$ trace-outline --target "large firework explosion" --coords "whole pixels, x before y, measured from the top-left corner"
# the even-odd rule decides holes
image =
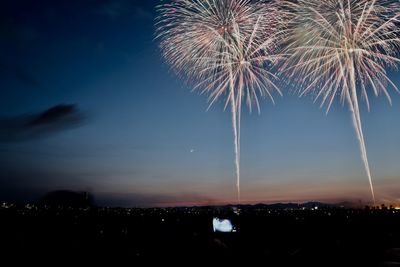
[[[291,17],[287,33],[286,51],[288,58],[283,68],[297,84],[301,85],[301,94],[314,93],[316,100],[321,99],[322,105],[327,104],[327,112],[338,95],[343,103],[347,102],[351,111],[353,124],[359,141],[362,158],[369,181],[373,202],[376,203],[375,196],[362,127],[359,106],[360,95],[370,109],[368,92],[372,91],[376,96],[382,93],[391,101],[387,87],[391,87],[398,91],[397,86],[388,78],[387,67],[395,68],[399,62],[398,55],[400,44],[399,34],[400,30],[399,26],[400,10],[398,2],[381,0],[300,0],[284,2]]]
[[[176,73],[194,85],[194,89],[207,94],[211,105],[223,96],[225,100],[225,107],[230,106],[232,115],[235,155],[236,182],[238,202],[240,202],[240,127],[242,103],[246,102],[250,112],[255,104],[259,112],[260,108],[259,98],[268,97],[273,101],[272,92],[275,91],[281,93],[276,84],[276,77],[271,70],[280,57],[277,51],[281,35],[279,28],[283,24],[280,18],[278,10],[273,2],[265,2],[246,0],[174,0],[169,4],[165,4],[158,7],[159,15],[157,19],[157,37],[160,41],[160,47],[165,59]]]

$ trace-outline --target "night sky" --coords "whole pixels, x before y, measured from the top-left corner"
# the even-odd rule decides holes
[[[91,191],[98,205],[145,206],[165,206],[230,203],[236,200],[233,141],[229,109],[225,112],[223,100],[207,111],[207,97],[191,91],[191,86],[178,78],[163,61],[154,36],[155,6],[160,2],[153,0],[85,0],[79,1],[1,0],[0,8],[0,201],[32,201],[53,190]],[[293,201],[359,202],[371,200],[368,181],[360,158],[358,144],[348,108],[337,102],[328,114],[308,97],[298,98],[293,89],[283,85],[284,97],[275,94],[276,105],[266,99],[262,103],[261,115],[244,112],[242,119],[241,169],[242,173],[242,203]],[[400,202],[400,96],[392,90],[393,106],[383,97],[371,97],[371,112],[362,104],[362,116],[366,141],[378,202]],[[392,73],[391,78],[400,86],[399,73]]]

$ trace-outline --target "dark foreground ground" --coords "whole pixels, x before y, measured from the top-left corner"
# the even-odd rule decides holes
[[[188,261],[188,263],[213,262],[217,259],[227,262],[239,261],[244,262],[260,261],[262,266],[400,266],[400,210],[365,210],[330,208],[314,210],[292,210],[246,209],[241,210],[240,215],[234,214],[231,208],[127,209],[92,208],[88,209],[26,207],[0,207],[0,252],[2,261],[12,258],[15,264],[22,259],[41,262],[51,257],[60,260],[79,261],[83,259],[95,262],[107,261],[128,262],[128,266],[135,266],[136,263]],[[212,233],[212,219],[215,215],[231,219],[237,227],[237,233]],[[117,263],[111,266],[122,266]]]

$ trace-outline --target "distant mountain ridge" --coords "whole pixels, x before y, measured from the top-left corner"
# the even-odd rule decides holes
[[[251,204],[242,204],[236,205],[232,204],[222,205],[213,205],[195,206],[193,207],[216,208],[228,208],[251,209],[302,209],[323,208],[357,208],[355,207],[362,208],[366,205],[357,204],[350,202],[327,203],[312,201],[309,202],[301,203],[294,203],[290,202],[286,203],[281,202],[268,204],[263,203]]]

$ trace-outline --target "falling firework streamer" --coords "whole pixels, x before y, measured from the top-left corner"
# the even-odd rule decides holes
[[[187,80],[195,83],[194,89],[209,95],[210,106],[222,97],[226,96],[225,109],[230,103],[231,107],[235,157],[236,183],[238,201],[240,204],[240,130],[242,103],[244,99],[251,112],[254,103],[260,111],[259,97],[269,97],[273,102],[272,91],[281,92],[275,84],[277,77],[270,71],[281,56],[276,52],[278,41],[281,36],[279,11],[273,2],[263,2],[247,0],[173,0],[171,4],[165,4],[158,7],[157,30],[156,38],[160,40],[160,48],[165,59],[177,74]]]
[[[391,103],[391,99],[386,88],[389,85],[398,91],[396,86],[387,75],[386,67],[396,68],[400,61],[398,57],[400,44],[400,31],[398,26],[400,14],[399,3],[383,0],[328,0],[324,1],[314,0],[300,0],[295,2],[285,1],[285,5],[291,19],[286,41],[288,45],[286,52],[289,56],[282,68],[292,79],[301,84],[301,94],[314,93],[316,99],[322,99],[321,106],[327,104],[327,113],[328,112],[336,96],[340,96],[342,101],[349,104],[354,126],[360,146],[361,155],[369,181],[373,202],[376,203],[371,174],[362,127],[357,92],[360,90],[369,110],[370,106],[367,91],[371,89],[376,96],[382,91]]]

